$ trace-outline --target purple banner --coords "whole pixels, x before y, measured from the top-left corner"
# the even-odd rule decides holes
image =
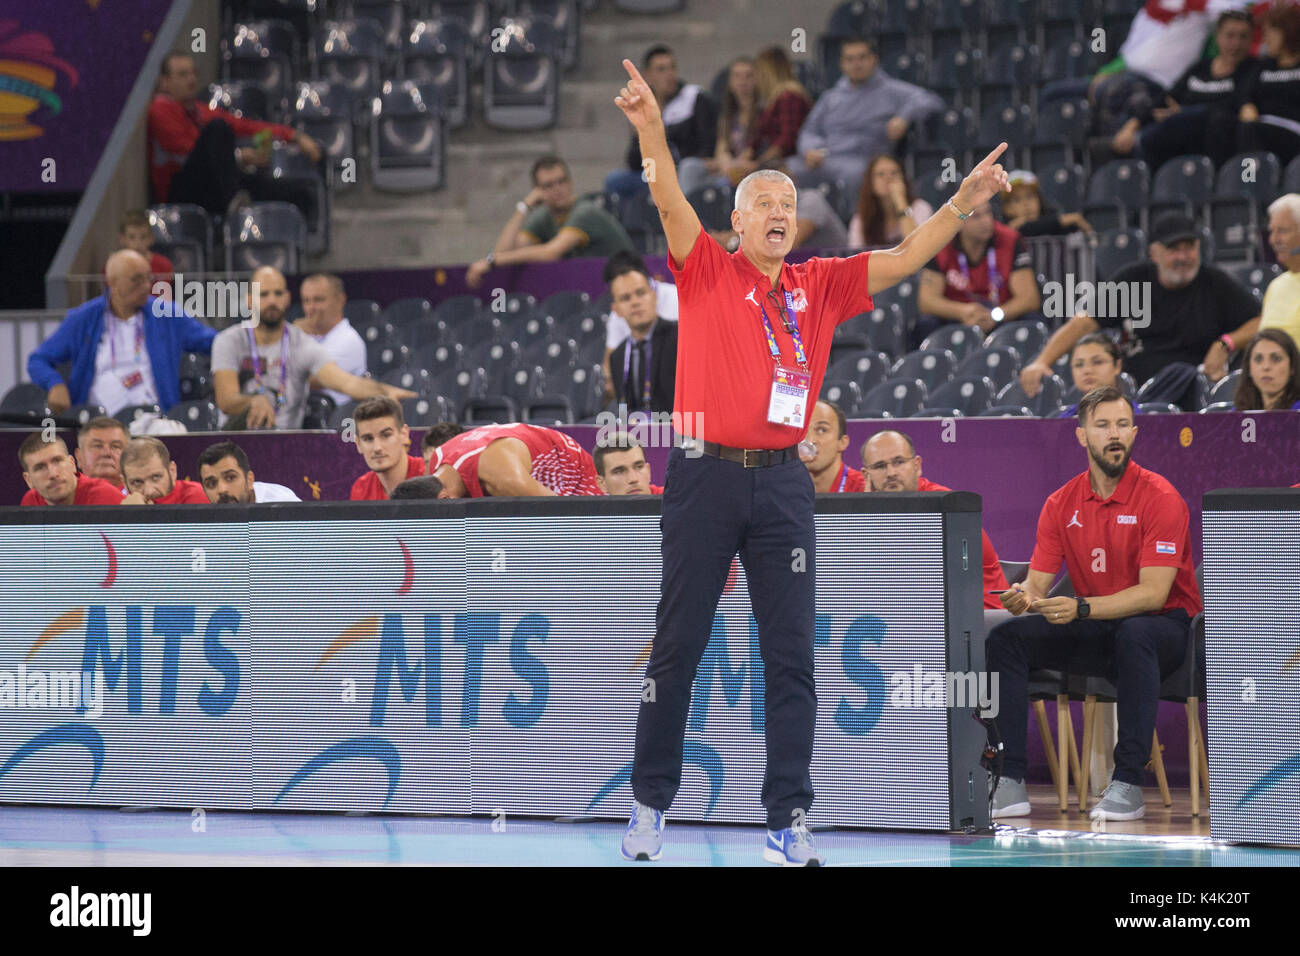
[[[58,3],[38,3],[31,0],[0,0],[0,191],[78,191],[86,188],[172,0],[64,0]]]

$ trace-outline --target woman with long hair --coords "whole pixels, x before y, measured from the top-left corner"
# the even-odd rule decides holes
[[[757,118],[759,104],[756,71],[754,61],[747,57],[738,57],[728,66],[728,79],[722,99],[714,157],[706,163],[708,171],[718,177],[720,182],[738,183],[741,176],[736,175]]]
[[[1258,70],[1246,85],[1239,113],[1238,151],[1271,151],[1284,166],[1300,152],[1300,5],[1275,3],[1263,19],[1263,33],[1269,56],[1262,58]]]
[[[866,170],[859,192],[858,208],[849,224],[849,246],[856,248],[871,246],[890,246],[898,243],[932,215],[933,209],[925,200],[917,198],[901,164],[893,156],[882,154],[872,159]]]
[[[1279,329],[1266,329],[1259,332],[1248,345],[1243,356],[1242,374],[1234,399],[1234,408],[1245,411],[1266,410],[1294,410],[1300,407],[1300,352],[1289,334]]]
[[[773,46],[761,51],[754,60],[761,111],[756,120],[738,170],[742,178],[764,163],[781,160],[796,153],[798,134],[812,107],[812,99],[797,78],[790,60],[781,47]]]

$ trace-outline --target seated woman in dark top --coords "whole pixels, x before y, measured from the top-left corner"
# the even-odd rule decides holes
[[[1104,333],[1096,332],[1085,335],[1076,342],[1070,353],[1070,369],[1074,388],[1081,397],[1096,388],[1111,386],[1126,390],[1124,382],[1120,378],[1122,363],[1116,343]],[[1064,418],[1077,416],[1078,402],[1063,408],[1058,417]]]
[[[1029,237],[1049,235],[1063,235],[1079,230],[1092,234],[1093,228],[1079,212],[1059,213],[1054,207],[1048,206],[1042,200],[1037,177],[1031,172],[1024,170],[1015,170],[1008,174],[1009,190],[1000,195],[1004,224],[1018,231],[1022,237]]]
[[[1264,329],[1253,338],[1243,355],[1242,374],[1234,399],[1234,408],[1244,411],[1267,410],[1295,410],[1300,408],[1300,352],[1288,333],[1279,329]]]
[[[1300,152],[1300,5],[1275,5],[1264,19],[1264,42],[1272,55],[1261,60],[1259,69],[1246,84],[1244,102],[1240,109],[1237,143],[1238,151],[1272,151],[1284,166]]]
[[[1182,154],[1207,154],[1218,167],[1231,154],[1236,142],[1237,114],[1242,103],[1246,86],[1259,64],[1249,54],[1253,31],[1251,18],[1244,10],[1226,11],[1218,18],[1215,35],[1218,54],[1200,60],[1189,69],[1169,91],[1163,107],[1157,107],[1144,115],[1130,117],[1112,138],[1111,149],[1117,155],[1144,159],[1154,174],[1166,160]]]

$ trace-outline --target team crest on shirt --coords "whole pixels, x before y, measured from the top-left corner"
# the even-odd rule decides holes
[[[807,310],[808,304],[805,291],[800,286],[791,291],[792,305],[793,310],[797,312],[802,312]]]

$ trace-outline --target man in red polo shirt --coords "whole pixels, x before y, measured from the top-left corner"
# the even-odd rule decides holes
[[[955,238],[927,264],[921,274],[918,303],[921,314],[910,335],[910,344],[915,349],[928,334],[948,323],[956,322],[990,332],[1001,322],[1025,318],[1040,309],[1041,297],[1033,272],[1031,258],[1018,232],[995,221],[989,205],[985,203],[976,207]]]
[[[651,482],[651,469],[645,458],[643,447],[636,437],[625,432],[616,434],[603,441],[598,441],[593,457],[598,483],[603,493],[612,496],[627,495],[662,494],[664,489]]]
[[[988,671],[1000,675],[998,722],[1005,748],[1003,775],[994,796],[993,817],[1028,816],[1030,808],[1023,780],[1026,765],[1027,675],[1032,669],[1058,669],[1073,674],[1106,676],[1117,684],[1118,737],[1113,777],[1091,817],[1112,820],[1135,820],[1145,815],[1141,786],[1153,739],[1161,680],[1184,661],[1190,621],[1202,608],[1193,566],[1187,504],[1168,480],[1129,461],[1136,434],[1132,404],[1118,389],[1108,386],[1091,391],[1079,403],[1078,441],[1088,452],[1090,468],[1050,495],[1040,515],[1036,543],[1026,583],[1015,585],[1002,595],[1003,606],[1015,616],[1030,610],[1030,616],[1005,621],[990,632],[986,647]],[[1078,597],[1046,597],[1063,560]]]
[[[386,396],[377,396],[360,402],[353,413],[356,447],[371,471],[355,480],[350,493],[350,500],[388,500],[394,487],[409,478],[426,475],[424,459],[408,454],[411,440],[400,403]]]
[[[679,297],[679,329],[674,424],[684,443],[669,455],[662,506],[661,595],[646,679],[656,691],[640,704],[631,779],[635,806],[620,850],[625,859],[656,859],[661,855],[664,817],[680,785],[685,730],[694,675],[710,636],[716,609],[736,553],[746,569],[766,675],[765,712],[767,763],[762,794],[769,829],[763,859],[784,865],[821,865],[805,822],[813,797],[810,773],[816,713],[814,682],[815,555],[814,486],[800,453],[837,324],[872,307],[872,295],[915,273],[955,235],[961,218],[1005,186],[1007,176],[995,160],[1007,148],[1004,142],[963,181],[954,198],[896,248],[841,259],[814,258],[796,266],[785,264],[797,231],[797,195],[789,177],[775,169],[752,172],[737,188],[731,224],[741,243],[729,256],[706,232],[679,185],[657,101],[634,64],[623,61],[630,79],[615,101],[637,132],[650,190],[663,225]]]
[[[601,494],[592,457],[567,435],[552,429],[525,424],[483,426],[465,431],[433,447],[426,447],[426,468],[444,485],[439,498],[534,496],[581,496]]]
[[[842,456],[849,443],[846,418],[843,411],[836,403],[823,399],[816,403],[810,417],[807,439],[816,449],[816,455],[804,462],[812,478],[815,491],[819,493],[859,493],[867,490],[863,473],[847,465]]]
[[[916,455],[912,440],[904,433],[893,430],[883,430],[872,435],[862,446],[862,459],[872,492],[884,492],[951,491],[948,487],[936,483],[922,476],[922,456]],[[988,593],[995,590],[1001,593],[1009,587],[996,551],[987,533],[982,530],[983,603],[986,609],[1000,609],[1004,606],[999,598]]]
[[[121,455],[121,466],[127,495],[119,500],[123,504],[210,504],[200,482],[177,478],[177,469],[165,444],[153,436],[140,436],[130,440]]]
[[[19,503],[23,506],[120,504],[123,499],[120,490],[105,481],[78,473],[64,441],[56,436],[50,441],[45,441],[44,433],[37,431],[28,436],[19,447],[18,454],[23,477],[29,489]]]

